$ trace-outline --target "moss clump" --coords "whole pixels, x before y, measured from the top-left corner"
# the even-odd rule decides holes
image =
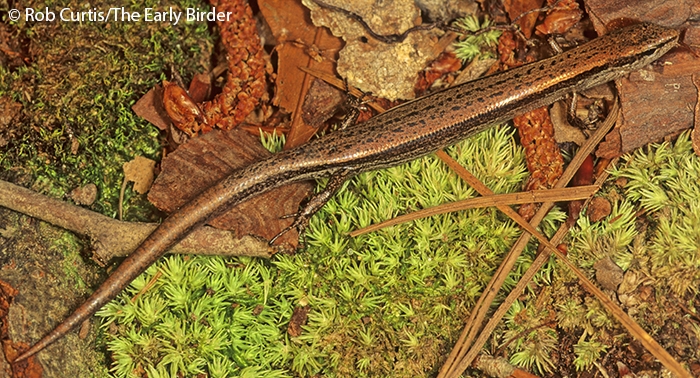
[[[305,376],[320,373],[327,376],[423,376],[435,371],[441,358],[449,349],[471,306],[502,257],[520,232],[495,209],[480,209],[438,216],[393,227],[352,239],[342,236],[350,230],[384,220],[400,213],[474,196],[474,191],[436,159],[430,156],[399,167],[364,174],[353,180],[314,218],[306,236],[307,252],[291,257],[281,255],[277,263],[292,302],[307,301],[312,308],[304,334],[292,340],[295,352],[292,370]],[[497,193],[518,189],[524,176],[521,151],[516,148],[504,129],[493,129],[455,146],[451,152]]]
[[[148,22],[121,22],[99,23],[45,22],[27,23],[22,20],[12,24],[16,38],[25,38],[30,44],[31,64],[11,69],[0,65],[0,95],[22,105],[21,111],[15,122],[0,131],[0,138],[7,143],[0,149],[0,168],[5,179],[20,175],[31,175],[34,179],[49,181],[54,193],[60,196],[81,185],[94,182],[99,188],[98,199],[91,208],[109,216],[115,216],[122,178],[121,165],[138,154],[157,159],[160,151],[159,131],[133,114],[131,107],[148,89],[163,78],[173,64],[186,78],[196,71],[208,68],[208,59],[212,44],[206,23],[180,23],[176,25]],[[153,218],[153,211],[143,211],[143,207],[151,209],[142,196],[132,196],[128,191],[125,206],[127,219],[144,220]],[[50,2],[34,1],[21,6],[36,9],[59,9],[68,7],[75,11],[85,10],[87,3],[75,1]],[[173,7],[183,9],[194,2],[188,0],[163,4],[151,0],[137,6],[139,11],[146,7]],[[92,8],[104,10],[114,7],[135,8],[131,2],[119,3],[98,1],[88,4]]]
[[[658,281],[655,287],[662,292],[682,297],[688,295],[697,296],[700,286],[700,235],[697,231],[700,227],[700,158],[693,153],[688,133],[683,133],[673,145],[667,143],[655,144],[624,157],[624,161],[611,172],[615,179],[624,179],[624,192],[614,200],[612,213],[608,218],[591,225],[585,216],[578,221],[578,229],[572,232],[575,241],[573,256],[580,259],[583,267],[590,267],[597,260],[608,255],[625,271],[633,267],[642,270]],[[645,216],[639,218],[640,210]]]
[[[614,176],[628,179],[625,189],[626,200],[633,201],[646,212],[650,224],[648,249],[636,247],[642,255],[634,257],[645,262],[651,273],[663,286],[667,290],[680,297],[688,295],[697,296],[700,291],[700,225],[700,158],[694,154],[688,131],[672,145],[665,143],[651,146],[646,152],[639,150],[634,154],[626,157],[627,162],[613,172]]]
[[[348,231],[406,211],[473,196],[474,192],[433,156],[394,168],[362,174],[349,182],[312,220],[306,235],[307,250],[292,256],[276,256],[269,267],[263,261],[228,259],[228,273],[224,273],[224,260],[197,258],[185,263],[194,271],[170,268],[182,257],[171,257],[149,270],[151,276],[159,269],[162,273],[155,286],[133,304],[129,298],[144,286],[147,277],[140,278],[122,297],[99,313],[109,322],[115,322],[118,337],[109,342],[109,349],[117,356],[114,371],[118,377],[137,376],[139,371],[156,371],[189,375],[204,369],[212,374],[215,365],[231,376],[245,376],[254,367],[259,374],[286,376],[322,374],[326,376],[426,376],[435,371],[441,358],[450,348],[461,328],[463,319],[505,252],[519,234],[518,228],[493,209],[472,210],[417,221],[353,239],[344,236]],[[506,128],[489,130],[451,149],[451,153],[496,191],[505,192],[518,189],[525,175],[521,150],[516,147]],[[307,323],[299,337],[287,337],[286,328],[293,306],[310,306]],[[200,337],[181,335],[182,341],[174,342],[173,329],[188,329],[200,336],[199,324],[209,324],[213,333]],[[239,284],[229,287],[214,284],[219,274]],[[211,265],[221,266],[221,272],[214,275]],[[258,272],[254,279],[250,279],[250,270]],[[222,324],[221,335],[214,325]],[[215,342],[203,345],[209,337]]]
[[[284,331],[283,320],[291,317],[292,305],[283,295],[284,288],[275,285],[276,270],[264,261],[247,258],[231,259],[212,257],[196,257],[170,256],[139,277],[118,298],[99,311],[98,315],[106,319],[104,326],[116,325],[107,335],[107,345],[115,362],[112,371],[116,377],[138,377],[145,373],[150,377],[195,376],[203,372],[212,377],[277,377],[288,376],[283,368],[291,358]],[[132,300],[143,289],[144,294]]]
[[[688,133],[684,133],[673,143],[654,144],[625,156],[612,172],[612,177],[601,194],[613,204],[611,215],[593,224],[583,215],[570,232],[569,258],[592,277],[596,274],[593,264],[602,259],[610,259],[625,272],[615,296],[624,310],[634,317],[636,321],[682,362],[699,358],[697,349],[692,346],[693,332],[684,318],[688,315],[682,308],[692,308],[697,299],[700,282],[700,199],[700,158],[693,153]],[[623,362],[636,371],[658,369],[658,366],[639,366],[642,355],[635,355],[628,345],[631,341],[619,324],[603,309],[599,302],[585,293],[568,269],[555,269],[551,285],[511,309],[511,318],[519,322],[507,321],[502,338],[512,351],[511,361],[521,366],[529,367],[543,374],[568,375],[596,368],[592,365],[606,363],[608,372],[617,369],[612,360]],[[533,335],[546,333],[558,340],[559,345],[573,345],[569,350],[552,350],[552,346],[534,342]],[[532,327],[525,336],[517,334],[528,327]],[[608,358],[600,361],[607,352]],[[686,303],[679,307],[677,301]]]
[[[464,30],[468,36],[461,39],[453,44],[456,56],[464,61],[470,61],[478,57],[494,58],[496,47],[498,44],[498,39],[502,33],[500,30],[493,30],[477,35],[469,35],[487,28],[491,26],[491,21],[487,18],[481,24],[475,16],[469,15],[457,20],[454,24],[456,28]]]

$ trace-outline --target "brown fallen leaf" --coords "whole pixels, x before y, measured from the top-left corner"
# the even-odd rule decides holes
[[[433,62],[420,73],[414,89],[416,96],[420,96],[427,92],[436,80],[461,69],[462,64],[461,60],[457,58],[454,52],[443,52]]]
[[[548,0],[547,5],[550,6],[556,4],[555,8],[547,12],[547,14],[543,22],[536,27],[537,32],[543,35],[558,34],[562,34],[568,31],[573,26],[580,21],[583,15],[578,3],[576,0]]]
[[[141,156],[137,156],[129,162],[123,164],[124,176],[124,182],[133,182],[135,191],[140,194],[145,194],[150,188],[154,180],[154,175],[155,161]]]
[[[124,195],[128,182],[134,182],[134,189],[137,193],[142,194],[146,193],[149,189],[153,181],[155,162],[149,159],[138,156],[132,160],[123,164],[124,178],[120,190],[118,210],[118,219],[123,220],[123,205]]]
[[[132,111],[138,116],[146,120],[161,130],[167,130],[171,122],[171,121],[162,105],[163,88],[159,85],[155,85],[132,106]]]
[[[572,142],[579,146],[583,144],[586,138],[580,128],[571,125],[567,120],[568,108],[562,101],[560,101],[553,104],[550,110],[550,115],[554,128],[554,134],[555,140],[559,143]]]
[[[544,3],[544,0],[503,0],[503,5],[511,19],[518,17],[525,13],[534,9],[541,8]],[[518,24],[526,38],[530,38],[534,29],[535,24],[540,14],[539,12],[534,12],[523,16],[518,20]]]
[[[271,155],[260,144],[256,138],[241,130],[235,129],[228,131],[216,130],[193,139],[182,145],[162,161],[162,172],[155,181],[147,197],[157,208],[169,213],[174,211],[189,201],[202,191],[235,170]],[[311,193],[312,185],[308,182],[292,184],[272,190],[238,205],[207,223],[217,228],[234,231],[238,237],[250,234],[259,236],[269,240],[292,222],[291,218],[281,220],[281,216],[297,213],[301,201]],[[285,243],[293,247],[298,245],[298,235],[295,229],[279,238],[277,244]]]
[[[302,117],[301,107],[306,93],[312,82],[312,77],[300,71],[297,67],[308,67],[333,73],[337,56],[337,52],[343,44],[342,40],[331,35],[327,29],[316,27],[310,23],[309,10],[298,1],[278,0],[259,0],[258,4],[262,14],[279,44],[276,48],[278,59],[278,66],[275,93],[272,103],[293,116],[291,127],[286,140],[285,150],[305,143],[319,130],[305,123]],[[315,51],[312,57],[308,51]],[[319,62],[318,57],[322,57]]]

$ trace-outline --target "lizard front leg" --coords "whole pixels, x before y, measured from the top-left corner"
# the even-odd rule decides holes
[[[311,217],[327,203],[331,199],[347,180],[356,173],[350,169],[343,169],[333,174],[332,174],[324,189],[320,192],[313,195],[296,214],[291,214],[286,217],[295,217],[294,222],[282,230],[269,241],[269,245],[273,245],[278,238],[295,227],[300,235],[308,225]]]

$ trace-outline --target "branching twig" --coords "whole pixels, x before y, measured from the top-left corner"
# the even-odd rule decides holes
[[[119,221],[72,204],[51,198],[5,181],[0,180],[0,206],[5,207],[63,228],[89,237],[93,251],[99,261],[107,262],[114,257],[125,256],[135,249],[158,225],[151,223],[133,223]],[[229,256],[240,255],[263,257],[270,257],[273,252],[266,242],[250,236],[237,238],[233,232],[224,231],[208,227],[200,227],[171,249],[170,253],[216,255],[225,255]]]

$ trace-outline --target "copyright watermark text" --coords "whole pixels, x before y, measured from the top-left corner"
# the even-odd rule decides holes
[[[116,7],[102,10],[95,8],[84,10],[75,10],[68,8],[52,9],[46,7],[42,9],[24,8],[24,10],[12,9],[8,11],[8,16],[11,21],[23,20],[27,22],[76,22],[80,23],[93,22],[103,23],[112,22],[166,22],[176,26],[180,21],[188,22],[229,21],[233,12],[218,12],[214,6],[211,10],[203,10],[199,8],[187,8],[183,11],[171,7],[166,10],[151,8],[145,8],[138,10],[129,10],[123,7]]]

